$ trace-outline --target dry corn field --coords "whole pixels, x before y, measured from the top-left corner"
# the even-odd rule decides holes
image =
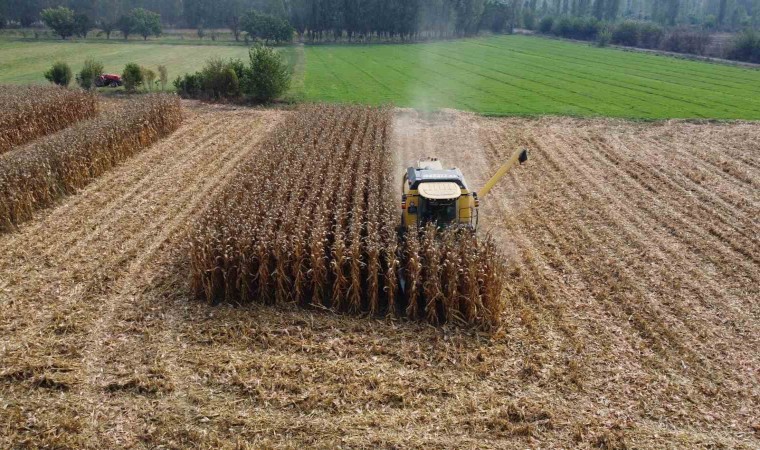
[[[491,119],[451,111],[425,117],[412,111],[342,110],[316,106],[315,115],[186,103],[184,122],[175,133],[129,159],[11,233],[0,235],[0,420],[0,447],[123,448],[757,448],[760,444],[760,309],[760,258],[759,227],[760,126],[752,123],[633,123],[621,121],[561,119]],[[353,236],[377,232],[382,256],[394,238],[382,235],[385,221],[397,220],[401,171],[421,156],[440,156],[446,165],[459,166],[476,189],[519,146],[532,150],[531,161],[508,176],[482,203],[480,237],[490,236],[507,263],[500,323],[490,330],[397,319],[407,314],[400,301],[389,317],[387,291],[380,288],[389,271],[377,269],[378,305],[373,316],[369,293],[336,309],[364,311],[363,319],[290,304],[330,306],[336,277],[325,264],[329,283],[314,284],[313,268],[324,262],[272,266],[293,275],[308,267],[299,286],[271,284],[266,302],[254,294],[260,280],[250,277],[247,285],[198,279],[198,261],[187,258],[228,219],[235,232],[225,236],[248,236],[269,257],[286,248],[306,259],[328,249],[313,238],[333,220],[346,220],[345,252],[351,252],[353,217],[367,216]],[[307,234],[298,242],[292,233],[261,237],[244,227],[269,226],[272,220]],[[361,285],[370,285],[374,246],[360,239]],[[255,219],[236,199],[266,206]],[[196,299],[197,289],[220,301],[218,305]],[[284,204],[295,193],[307,200],[302,206]],[[349,278],[343,298],[351,300],[354,278]],[[276,165],[284,170],[272,173],[249,172]],[[208,214],[228,202],[218,218]],[[229,241],[229,249],[252,251]],[[314,286],[329,288],[315,297]],[[383,170],[356,170],[363,164]],[[369,195],[351,198],[358,188]]]
[[[491,239],[480,241],[466,230],[440,232],[431,226],[419,238],[413,234],[399,242],[398,232],[399,216],[394,158],[388,142],[391,111],[371,108],[317,106],[302,109],[251,154],[230,185],[196,225],[192,234],[191,261],[194,291],[214,304],[219,302],[281,304],[290,303],[349,312],[427,320],[433,324],[452,322],[492,327],[498,324],[503,308],[501,297],[506,268]],[[401,290],[400,276],[408,288]]]
[[[96,178],[131,156],[177,129],[182,120],[179,99],[173,96],[151,95],[133,101],[123,102],[117,110],[77,124],[58,133],[50,135],[28,145],[20,147],[0,156],[0,232],[12,230],[20,223],[31,218],[36,210],[50,206],[64,196],[73,194]]]
[[[30,86],[0,85],[0,154],[8,151],[15,147],[29,142],[40,137],[59,131],[79,121],[95,117],[97,113],[97,101],[94,95],[78,90],[69,90],[54,86]]]

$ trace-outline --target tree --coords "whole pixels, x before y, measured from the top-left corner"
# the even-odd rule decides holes
[[[103,74],[104,68],[103,64],[95,61],[92,59],[85,60],[83,68],[77,76],[77,82],[83,89],[88,90],[92,89],[94,87],[96,78]]]
[[[240,34],[241,30],[241,23],[240,16],[233,14],[227,18],[227,24],[233,34],[235,41],[239,41]]]
[[[44,9],[41,13],[42,20],[46,26],[50,28],[64,40],[74,34],[75,30],[75,25],[74,12],[70,9],[62,6],[55,8],[50,8]]]
[[[91,19],[87,15],[83,14],[74,14],[74,34],[82,38],[86,38],[88,33],[95,27]]]
[[[132,93],[136,91],[137,87],[143,83],[143,73],[140,66],[134,63],[128,63],[125,68],[122,74],[122,78],[125,88],[127,92]]]
[[[106,19],[100,19],[98,22],[98,26],[103,33],[105,34],[107,39],[109,40],[112,33],[117,27],[116,22]]]
[[[728,0],[720,0],[719,6],[718,19],[718,24],[719,26],[723,26],[725,22],[727,16],[727,12]]]
[[[149,36],[160,36],[162,30],[160,14],[141,8],[137,8],[132,11],[130,15],[132,19],[134,32],[142,36],[146,41]]]
[[[244,15],[241,20],[241,27],[251,38],[264,40],[267,45],[270,40],[277,42],[286,42],[291,40],[293,35],[293,29],[289,23],[281,18],[266,14],[262,14],[252,10]]]
[[[127,40],[129,35],[133,33],[135,26],[134,21],[131,15],[124,15],[119,18],[117,23],[117,27],[122,34],[124,39]]]
[[[252,77],[248,87],[250,95],[256,100],[262,102],[270,102],[284,94],[290,86],[291,75],[288,66],[282,59],[280,54],[271,48],[263,46],[256,46],[250,50],[250,65],[252,73]]]
[[[597,20],[601,20],[604,18],[605,10],[605,0],[596,0],[594,3],[593,11],[593,15]]]
[[[44,75],[45,78],[52,83],[56,84],[60,86],[67,86],[70,84],[72,77],[72,72],[70,67],[66,63],[60,62],[56,62]]]

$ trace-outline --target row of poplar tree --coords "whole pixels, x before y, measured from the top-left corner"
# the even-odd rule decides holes
[[[396,36],[412,38],[421,34],[436,37],[472,34],[482,29],[501,31],[514,26],[528,26],[541,17],[562,15],[579,17],[593,16],[600,20],[613,21],[622,18],[650,20],[669,25],[684,23],[699,24],[711,20],[716,28],[734,28],[760,25],[760,0],[0,0],[0,19],[28,26],[40,20],[40,12],[48,7],[65,6],[98,22],[114,21],[138,7],[160,14],[163,24],[175,27],[196,27],[218,28],[234,26],[241,16],[252,9],[286,19],[299,32],[313,39],[326,39],[337,36]]]

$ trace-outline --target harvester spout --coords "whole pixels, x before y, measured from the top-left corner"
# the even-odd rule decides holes
[[[528,151],[524,149],[522,150],[517,150],[512,156],[496,173],[478,193],[479,200],[480,199],[484,198],[491,190],[519,161],[520,165],[528,160]]]

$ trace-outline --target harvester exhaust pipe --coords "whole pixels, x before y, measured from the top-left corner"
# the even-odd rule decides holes
[[[488,182],[477,194],[479,199],[484,198],[490,191],[513,167],[516,163],[523,164],[528,160],[528,149],[523,149],[521,150],[517,150],[512,156],[496,173]]]

